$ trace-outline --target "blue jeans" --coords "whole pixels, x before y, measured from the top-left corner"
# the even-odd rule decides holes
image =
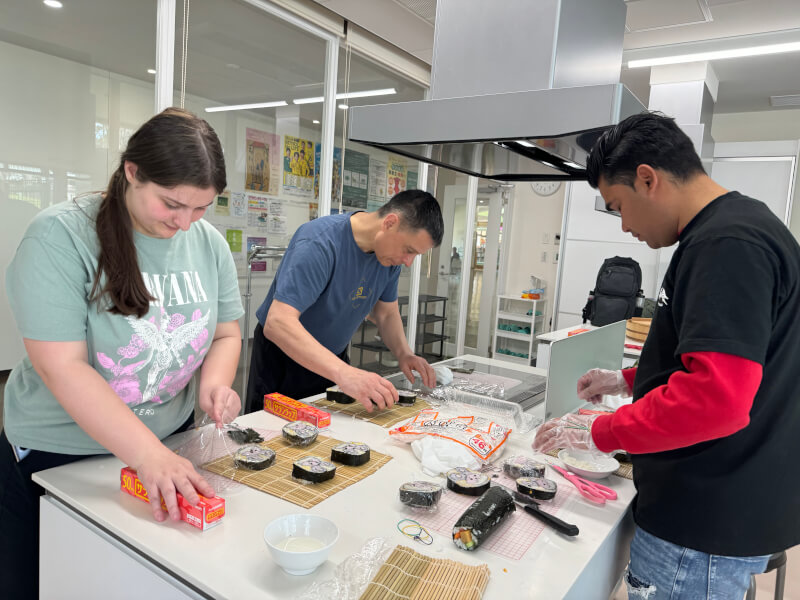
[[[648,533],[637,526],[630,550],[630,563],[625,574],[629,600],[742,600],[749,586],[751,574],[763,573],[770,555],[749,557],[735,557],[707,554],[668,542]]]

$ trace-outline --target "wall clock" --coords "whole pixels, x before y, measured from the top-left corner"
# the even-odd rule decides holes
[[[535,193],[541,196],[548,196],[554,194],[560,188],[562,181],[536,181],[531,183],[531,187]]]

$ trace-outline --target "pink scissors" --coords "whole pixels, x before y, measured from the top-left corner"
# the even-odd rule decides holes
[[[583,478],[548,461],[551,467],[572,483],[585,498],[597,504],[605,504],[606,499],[613,500],[617,500],[617,493],[610,488]]]

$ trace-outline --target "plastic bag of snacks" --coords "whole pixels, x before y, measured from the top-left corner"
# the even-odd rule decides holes
[[[511,432],[510,428],[504,427],[484,417],[474,416],[448,416],[436,410],[423,410],[408,422],[390,430],[389,434],[402,441],[411,442],[425,436],[432,436],[453,442],[467,448],[479,461],[484,463],[492,461],[502,453],[502,448]]]

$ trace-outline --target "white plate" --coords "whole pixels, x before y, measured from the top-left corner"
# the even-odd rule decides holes
[[[608,476],[619,468],[620,464],[615,458],[608,456],[601,456],[585,450],[569,449],[563,449],[558,454],[558,458],[567,466],[569,470],[577,475],[591,479],[601,479]]]

